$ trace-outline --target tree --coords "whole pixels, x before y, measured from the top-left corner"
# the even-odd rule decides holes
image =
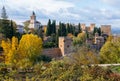
[[[101,28],[99,26],[98,31],[99,36],[101,36]]]
[[[51,25],[52,31],[51,29],[51,34],[56,34],[56,22],[57,21],[53,20]]]
[[[49,19],[47,26],[47,28],[46,35],[49,36],[51,35],[51,20]]]
[[[106,42],[103,46],[100,51],[101,62],[104,63],[120,63],[120,37],[117,41],[113,41],[114,39],[111,40],[111,39]]]
[[[21,59],[21,60],[25,58],[26,58],[30,60],[32,62],[36,61],[36,57],[39,56],[42,50],[42,39],[40,38],[36,35],[30,34],[25,34],[27,35],[23,35],[20,41],[18,50],[20,55],[19,59]]]
[[[28,25],[29,27],[29,22],[24,22],[24,25],[25,33],[29,33],[29,30]]]
[[[5,38],[7,38],[11,39],[13,35],[14,37],[16,34],[16,27],[17,29],[16,23],[11,20],[12,21],[8,20],[0,20],[1,21],[0,26],[0,33],[2,33],[3,34]]]
[[[66,26],[67,30],[67,34],[71,33],[70,30],[70,26],[68,22]]]
[[[27,35],[23,35],[18,45],[18,39],[14,37],[13,36],[12,41],[8,40],[9,41],[2,41],[2,42],[1,46],[3,47],[5,58],[5,63],[7,64],[11,64],[21,66],[25,66],[23,65],[26,61],[26,63],[33,64],[37,62],[37,59],[35,58],[39,57],[42,50],[42,39],[40,38],[36,35],[30,34],[25,34]]]
[[[51,22],[50,18],[47,25],[46,35],[49,36],[53,35],[51,34],[56,34],[56,21],[54,20]]]
[[[73,44],[75,45],[79,45],[80,46],[85,43],[86,39],[86,34],[84,33],[79,33],[78,36],[73,38]]]
[[[99,28],[95,27],[93,33],[94,36],[96,32],[97,34],[98,32],[99,36],[101,36],[101,32],[102,34],[101,29],[102,28]]]
[[[59,25],[59,29],[58,30],[59,36],[66,36],[67,35],[67,31],[66,26],[65,24],[60,22]]]
[[[35,34],[42,38],[42,40],[44,35],[42,27],[38,28],[40,29],[35,30]]]
[[[79,22],[78,27],[78,33],[82,33],[81,24]]]
[[[98,31],[97,27],[94,27],[93,34],[94,35],[96,35],[94,34],[98,32]]]
[[[17,63],[15,62],[17,62],[15,58],[19,57],[17,56],[16,56],[18,45],[18,39],[15,37],[14,36],[10,42],[9,38],[7,41],[2,41],[1,47],[2,46],[3,47],[5,59],[5,64]]]
[[[78,50],[68,59],[73,59],[69,62],[76,64],[77,65],[85,65],[94,64],[98,64],[99,62],[99,60],[97,54],[94,50],[91,50],[85,46],[81,46],[83,47],[79,47]]]
[[[78,36],[76,35],[75,26],[73,26],[73,30],[72,34],[75,36]]]
[[[1,16],[2,19],[7,20],[8,17],[6,11],[5,7],[3,5]]]

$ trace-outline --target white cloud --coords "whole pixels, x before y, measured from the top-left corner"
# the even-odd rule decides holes
[[[5,1],[8,2],[5,4],[14,9],[24,9],[24,8],[31,11],[39,9],[44,9],[48,12],[55,12],[56,10],[56,12],[61,8],[65,9],[63,8],[73,7],[74,5],[72,3],[64,1],[50,0],[23,0],[25,1],[21,0],[9,0]]]
[[[64,11],[62,14],[58,12],[61,10],[65,10],[68,8],[76,6],[72,3],[66,1],[58,0],[23,0],[25,1],[21,0],[6,0],[6,2],[4,3],[1,1],[0,6],[1,9],[3,5],[3,4],[5,5],[8,13],[9,17],[14,19],[17,20],[19,19],[16,19],[18,17],[19,18],[21,17],[22,18],[25,17],[23,18],[29,18],[30,14],[31,16],[32,11],[35,11],[39,17],[43,18],[41,16],[45,17],[46,15],[46,18],[55,17],[59,16],[63,14],[65,15],[63,16],[70,15],[74,16],[75,15],[66,11]],[[55,16],[55,15],[52,14],[59,14]],[[21,16],[23,16],[23,17],[22,17]]]
[[[120,0],[100,0],[102,1],[108,5],[112,6],[117,8],[119,6],[120,7],[119,3],[120,5]]]
[[[5,0],[6,2],[4,4],[6,7],[9,18],[13,19],[14,20],[18,21],[18,23],[23,22],[26,20],[28,20],[33,10],[34,11],[36,12],[37,18],[42,24],[46,24],[49,18],[52,19],[54,19],[58,21],[68,22],[75,23],[75,24],[79,22],[88,23],[105,24],[112,24],[112,26],[117,27],[119,27],[120,25],[118,23],[120,19],[119,13],[120,15],[119,6],[120,0],[96,0],[96,3],[95,0],[91,0],[91,2],[87,0]],[[0,8],[2,8],[3,4],[3,0],[0,0]],[[100,2],[100,5],[97,5],[99,4]],[[97,2],[98,4],[96,4]]]

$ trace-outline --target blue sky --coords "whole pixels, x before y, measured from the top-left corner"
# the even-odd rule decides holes
[[[0,7],[2,10],[2,6],[5,5],[9,18],[16,21],[19,25],[20,24],[25,21],[30,19],[30,15],[32,14],[32,11],[35,11],[37,18],[43,25],[48,23],[48,19],[54,19],[58,22],[61,21],[66,23],[69,22],[73,24],[82,23],[86,23],[88,26],[91,23],[96,23],[97,27],[98,26],[105,24],[111,24],[112,26],[112,28],[120,28],[120,0],[23,0],[0,0]],[[1,9],[0,11],[1,13]]]

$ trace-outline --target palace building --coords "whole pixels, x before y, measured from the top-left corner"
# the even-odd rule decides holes
[[[39,29],[41,27],[41,23],[40,22],[36,20],[36,15],[34,11],[33,12],[31,16],[30,15],[30,20],[25,21],[24,24],[27,23],[28,24],[28,28],[31,29]]]

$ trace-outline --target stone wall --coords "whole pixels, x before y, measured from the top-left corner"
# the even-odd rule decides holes
[[[62,55],[63,56],[67,55],[73,52],[71,51],[73,50],[72,47],[72,42],[73,42],[71,38],[69,37],[59,37],[59,47],[61,51]]]
[[[90,25],[90,31],[93,32],[95,27],[95,24],[93,23],[91,24]]]
[[[50,48],[46,49],[43,49],[42,54],[52,58],[57,58],[62,56],[61,51],[59,48]]]
[[[86,24],[81,24],[82,31],[85,31],[86,29]]]
[[[104,34],[111,35],[111,25],[101,25],[101,30]]]

